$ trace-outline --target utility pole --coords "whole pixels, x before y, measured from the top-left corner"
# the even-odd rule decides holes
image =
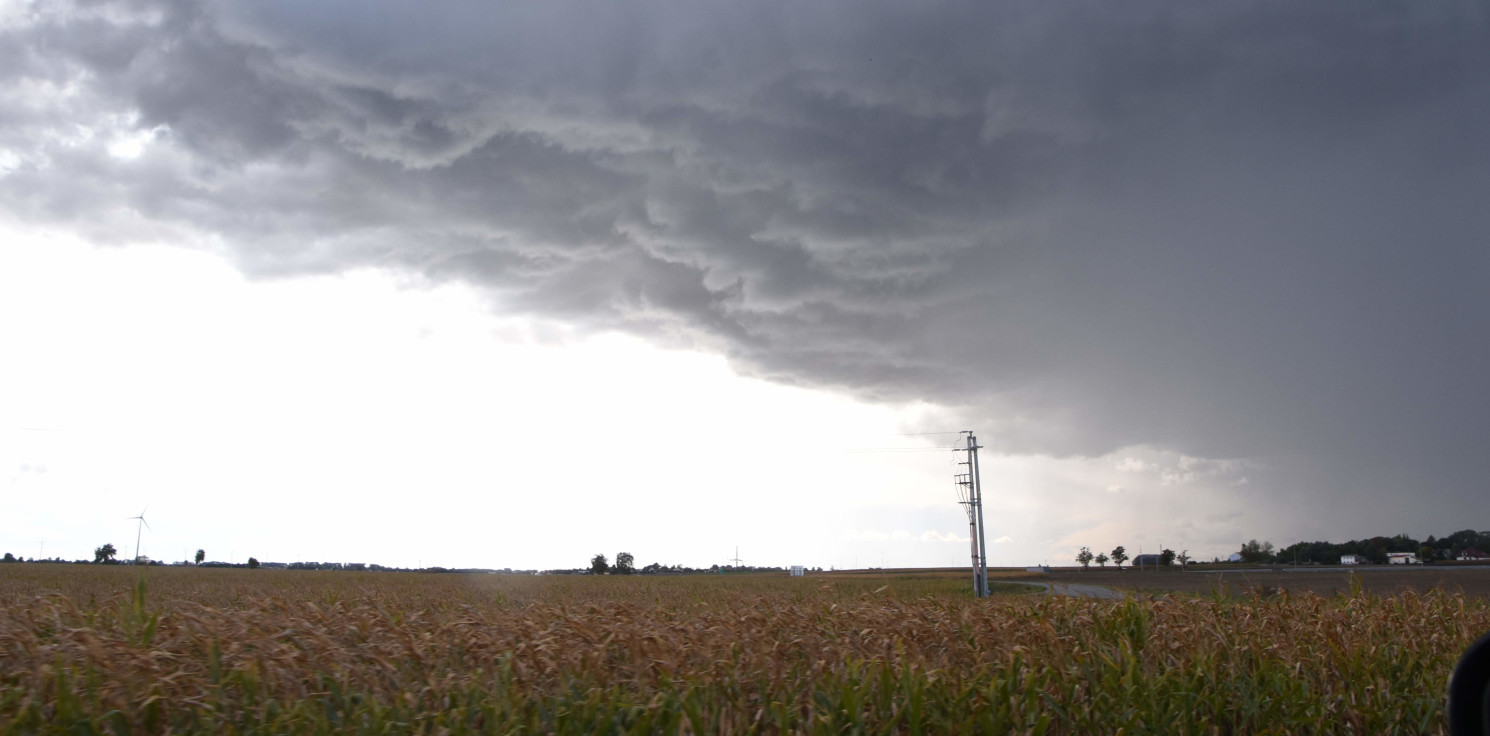
[[[980,553],[980,578],[982,595],[986,597],[990,593],[987,574],[987,556],[986,527],[983,514],[983,497],[978,452],[979,446],[973,433],[969,431],[967,442],[971,458],[974,486],[977,492],[976,503]]]
[[[980,598],[988,595],[986,560],[986,536],[984,529],[981,486],[977,452],[980,448],[972,431],[964,431],[967,436],[965,448],[959,450],[967,453],[967,460],[957,464],[967,466],[968,472],[955,474],[955,482],[959,490],[960,503],[966,506],[969,520],[971,545],[971,557],[974,579],[975,596]]]

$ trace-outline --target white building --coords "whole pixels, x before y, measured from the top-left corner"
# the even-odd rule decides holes
[[[805,576],[805,566],[795,565],[790,567],[790,576],[796,577]]]
[[[1340,560],[1340,565],[1354,565],[1363,564],[1364,560],[1361,556],[1353,554],[1342,554]]]
[[[1421,564],[1414,553],[1406,552],[1393,552],[1388,554],[1388,564]]]
[[[1243,561],[1243,556],[1239,553],[1231,553],[1226,561],[1231,562],[1239,562]]]

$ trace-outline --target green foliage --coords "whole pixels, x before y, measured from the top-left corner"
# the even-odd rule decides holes
[[[1259,542],[1255,539],[1251,539],[1241,546],[1240,552],[1243,562],[1252,563],[1271,563],[1275,559],[1273,543],[1269,542]]]
[[[1076,561],[1080,564],[1083,569],[1087,569],[1094,556],[1091,552],[1088,547],[1082,547],[1076,557]]]
[[[1159,565],[1167,567],[1172,565],[1176,557],[1176,553],[1172,550],[1167,548],[1162,550],[1159,556]]]
[[[634,556],[628,552],[619,552],[613,570],[614,574],[625,575],[631,575],[634,571]]]
[[[1119,570],[1121,570],[1123,563],[1129,559],[1124,546],[1120,545],[1111,550],[1111,560],[1115,563]]]
[[[94,562],[100,564],[113,562],[117,552],[114,546],[110,543],[106,543],[100,547],[96,548]]]
[[[257,569],[260,563],[257,559],[253,557],[249,557],[247,564],[248,569]]]
[[[598,575],[603,575],[607,573],[609,569],[606,557],[602,554],[597,554],[591,561],[590,570],[591,574]]]
[[[1333,565],[1338,564],[1342,555],[1349,554],[1364,558],[1374,564],[1385,564],[1389,552],[1408,552],[1416,554],[1424,561],[1454,558],[1469,548],[1490,549],[1490,534],[1469,530],[1462,530],[1440,538],[1431,535],[1421,542],[1409,535],[1378,536],[1337,543],[1326,541],[1300,541],[1277,551],[1276,558],[1280,561]]]
[[[202,549],[198,549],[195,554],[194,560],[195,564],[201,565],[205,558],[205,551]]]

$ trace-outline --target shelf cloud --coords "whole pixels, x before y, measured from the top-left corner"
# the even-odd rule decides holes
[[[1412,495],[1415,510],[1390,517],[1443,530],[1481,503],[1490,471],[1490,144],[1490,17],[1474,5],[1230,3],[757,3],[538,4],[338,2],[12,4],[0,21],[0,212],[16,223],[72,229],[100,242],[172,241],[219,252],[258,278],[382,267],[430,281],[477,285],[496,309],[722,352],[741,373],[879,400],[939,403],[1003,452],[1096,457],[1134,446],[1160,447],[1196,459],[1173,477],[1260,466],[1301,469],[1273,492],[1366,503]]]

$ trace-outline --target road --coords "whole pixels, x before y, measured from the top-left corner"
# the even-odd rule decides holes
[[[1295,567],[1272,567],[1226,568],[1213,566],[1191,570],[1184,569],[1180,571],[1193,574],[1238,573],[1254,574],[1259,573],[1331,573],[1352,572],[1363,573],[1383,571],[1392,572],[1403,572],[1418,571],[1439,573],[1454,571],[1476,572],[1490,570],[1490,566],[1482,565],[1400,565],[1315,566]]]

